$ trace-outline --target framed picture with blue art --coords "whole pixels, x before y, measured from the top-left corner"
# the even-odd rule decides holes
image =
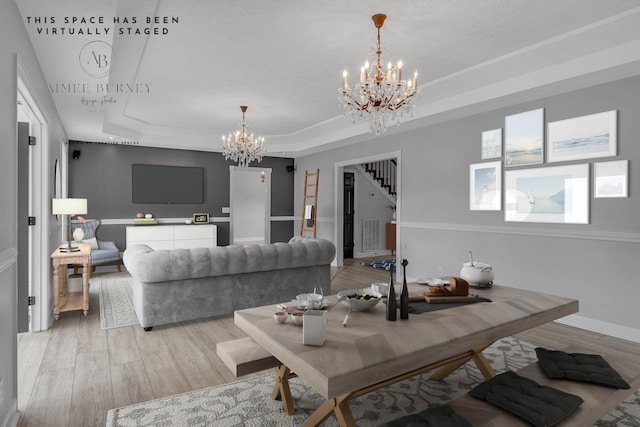
[[[501,191],[502,185],[502,164],[500,161],[470,164],[470,210],[482,210],[497,211],[501,210],[502,200],[502,195]]]
[[[563,120],[548,123],[547,136],[547,158],[548,162],[568,161],[611,156],[617,155],[617,110],[604,112]]]
[[[544,114],[544,108],[534,110],[508,116],[505,117],[505,139],[504,143],[505,159],[505,166],[509,167],[514,166],[522,166],[543,163]]]
[[[502,155],[502,128],[482,132],[481,149],[481,159],[485,159],[500,158]]]
[[[589,224],[589,164],[584,164],[505,171],[505,221],[520,222],[561,223]]]

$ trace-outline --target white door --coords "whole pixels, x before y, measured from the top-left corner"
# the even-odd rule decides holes
[[[271,169],[254,167],[241,168],[236,166],[230,166],[230,236],[229,240],[230,244],[257,244],[270,242],[270,218]]]

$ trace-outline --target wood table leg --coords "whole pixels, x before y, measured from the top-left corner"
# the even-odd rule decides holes
[[[303,422],[302,427],[318,427],[333,411],[341,427],[356,427],[355,421],[348,405],[348,400],[351,396],[350,394],[346,394],[327,400],[319,407]]]
[[[61,267],[59,263],[54,263],[53,273],[54,295],[54,307],[53,309],[54,319],[57,320],[59,319],[60,311],[60,293]]]
[[[496,376],[495,371],[486,359],[481,351],[476,353],[475,350],[472,357],[476,365],[480,371],[483,375],[486,380],[490,379]]]
[[[91,274],[91,261],[89,256],[83,262],[82,286],[83,302],[83,308],[84,316],[86,317],[88,313],[89,307],[89,278]]]
[[[276,382],[271,396],[273,400],[281,399],[285,410],[288,415],[292,415],[295,413],[295,409],[292,398],[288,381],[290,377],[291,372],[289,368],[281,364],[276,370]]]
[[[482,351],[492,344],[488,344],[488,345],[471,350],[468,354],[468,356],[443,366],[431,375],[430,379],[436,381],[440,381],[442,380],[468,361],[472,359],[483,375],[487,379],[493,378],[496,375],[493,369],[482,353]]]

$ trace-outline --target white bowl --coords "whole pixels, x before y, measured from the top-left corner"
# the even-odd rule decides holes
[[[292,312],[291,318],[294,324],[299,326],[303,325],[303,312],[294,312],[293,314]]]
[[[288,314],[284,311],[278,311],[274,313],[274,318],[278,323],[282,323],[285,322],[288,316]]]
[[[373,307],[382,299],[382,295],[378,292],[374,291],[370,288],[363,289],[346,290],[338,292],[339,299],[345,302],[350,305],[351,310],[358,311],[367,311]],[[368,295],[370,299],[365,299],[349,298],[355,294],[360,295]]]

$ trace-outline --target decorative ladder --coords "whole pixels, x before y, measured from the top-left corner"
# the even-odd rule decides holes
[[[305,171],[304,191],[302,201],[302,208],[300,230],[300,236],[304,236],[304,232],[312,233],[313,237],[316,237],[316,227],[317,203],[319,180],[319,169],[317,169],[315,173],[309,173],[309,171]],[[314,181],[310,184],[309,179],[311,177],[315,177]],[[311,204],[307,202],[311,200]],[[308,190],[311,189],[311,194]]]

